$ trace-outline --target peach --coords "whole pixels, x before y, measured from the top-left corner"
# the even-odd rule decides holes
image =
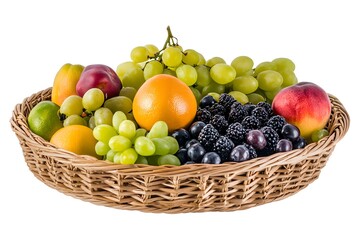
[[[62,102],[69,96],[73,95],[77,95],[76,89],[76,85],[80,78],[80,76],[83,71],[84,67],[81,65],[75,65],[67,63],[66,62],[59,70],[56,75],[53,83],[52,94],[51,100],[59,106],[61,106]]]
[[[273,100],[272,104],[273,112],[284,117],[286,121],[298,127],[303,138],[309,139],[314,131],[324,128],[330,118],[331,110],[331,103],[327,93],[320,87],[314,83],[306,82],[301,82],[299,83],[285,88],[279,91]]]

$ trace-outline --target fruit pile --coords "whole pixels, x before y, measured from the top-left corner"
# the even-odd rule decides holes
[[[277,58],[270,62],[262,62],[255,67],[252,59],[246,56],[236,57],[229,65],[221,57],[215,57],[205,60],[203,55],[192,49],[183,50],[168,27],[168,37],[162,49],[149,45],[135,47],[130,53],[131,61],[119,64],[115,71],[108,66],[99,64],[86,66],[66,64],[58,71],[53,84],[51,101],[40,102],[30,112],[28,122],[30,130],[60,148],[82,155],[90,155],[103,160],[120,164],[176,165],[198,163],[219,164],[225,162],[238,162],[304,147],[307,143],[318,141],[329,133],[325,128],[330,116],[331,106],[328,96],[324,90],[312,83],[298,82],[294,71],[296,66],[289,58]]]

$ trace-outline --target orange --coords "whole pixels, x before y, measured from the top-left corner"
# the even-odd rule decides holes
[[[99,158],[95,151],[95,146],[97,142],[93,135],[93,130],[88,127],[81,125],[70,125],[60,129],[56,132],[55,132],[50,141],[53,144],[59,148],[61,148],[79,155],[89,155],[94,157]]]
[[[51,100],[58,105],[61,106],[62,102],[69,96],[73,95],[77,95],[76,89],[76,85],[80,78],[80,76],[84,68],[82,65],[74,65],[67,63],[62,66],[57,73],[54,80],[53,85],[52,92],[52,96]]]
[[[50,101],[43,101],[38,103],[35,107],[31,109],[30,113],[29,113],[27,121],[28,121],[29,129],[34,133],[40,136],[46,140],[49,141],[53,134],[59,129],[63,127],[63,124],[60,119],[58,114],[59,106],[54,103]]]
[[[139,125],[147,130],[150,130],[154,123],[161,120],[166,122],[170,132],[182,128],[188,127],[191,123],[196,115],[197,107],[196,99],[190,88],[185,83],[173,76],[165,74],[159,74],[147,80],[138,90],[133,101],[133,114],[135,119]]]

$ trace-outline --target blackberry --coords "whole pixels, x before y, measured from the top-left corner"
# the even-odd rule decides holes
[[[224,106],[218,103],[216,103],[206,109],[211,113],[212,117],[213,116],[217,114],[220,115],[224,115],[226,114],[226,110]]]
[[[263,107],[266,111],[267,112],[269,117],[273,116],[274,114],[270,103],[266,102],[259,102],[257,105],[257,107]]]
[[[220,115],[216,115],[211,118],[210,123],[211,124],[218,130],[220,134],[224,134],[225,133],[227,128],[228,128],[228,122],[224,116]]]
[[[210,111],[209,111],[206,109],[199,108],[197,111],[196,115],[196,119],[197,121],[201,121],[205,123],[209,123],[211,119],[211,115]]]
[[[219,132],[210,124],[207,124],[200,132],[198,138],[198,140],[203,147],[208,151],[212,150],[216,142],[220,136]]]
[[[286,123],[286,122],[285,118],[279,115],[275,115],[271,117],[270,117],[266,124],[266,126],[270,127],[276,131],[279,135],[281,132],[282,128]]]
[[[263,126],[268,120],[268,114],[266,110],[262,107],[255,107],[252,111],[252,116],[256,117],[259,121],[261,126]]]
[[[242,104],[238,102],[234,102],[231,107],[230,111],[228,115],[228,121],[231,123],[237,122],[241,122],[247,115],[247,113]]]
[[[258,129],[260,127],[260,123],[258,119],[254,116],[246,116],[241,123],[244,128],[247,129]]]
[[[222,93],[219,98],[219,104],[221,104],[225,109],[227,113],[229,112],[233,103],[237,101],[230,95],[225,93]]]
[[[245,110],[247,115],[251,115],[252,114],[252,110],[257,106],[251,103],[245,103],[247,104],[243,105],[244,109]]]
[[[238,145],[244,142],[245,141],[246,131],[243,127],[239,122],[237,122],[229,125],[226,131],[226,136],[231,140],[232,140],[235,145]]]
[[[223,162],[228,160],[231,152],[234,147],[234,143],[228,138],[224,136],[220,136],[220,137],[216,142],[214,146],[213,151],[217,153],[220,157]]]
[[[255,149],[256,148],[254,148],[250,145],[246,143],[244,143],[244,145],[249,151],[249,155],[250,155],[249,159],[257,158],[257,153]]]
[[[276,150],[276,147],[279,140],[279,136],[277,132],[273,129],[270,127],[266,126],[262,128],[261,129],[265,137],[267,143],[264,149],[262,150],[260,155],[265,156],[273,154]]]

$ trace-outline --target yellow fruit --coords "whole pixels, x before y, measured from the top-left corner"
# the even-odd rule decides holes
[[[46,140],[49,141],[53,134],[59,129],[63,127],[63,125],[59,117],[58,112],[60,107],[54,103],[50,101],[42,101],[35,106],[30,112],[28,116],[28,124],[31,131],[36,134],[42,137]]]
[[[175,77],[165,74],[159,74],[147,80],[139,89],[134,97],[133,106],[133,115],[140,127],[150,130],[154,123],[158,121],[164,121],[168,124],[169,132],[189,126],[195,117],[197,108],[197,101],[191,89],[183,82]]]
[[[84,68],[82,65],[73,65],[68,63],[63,65],[57,73],[54,80],[53,85],[52,92],[52,96],[51,100],[58,105],[61,106],[62,102],[69,96],[73,95],[77,95],[76,89],[76,85],[80,78],[80,76]]]
[[[81,125],[69,125],[58,130],[51,138],[50,142],[59,148],[61,148],[79,155],[89,155],[99,159],[100,157],[96,154],[95,150],[95,146],[97,142],[93,135],[93,130],[88,127]]]

